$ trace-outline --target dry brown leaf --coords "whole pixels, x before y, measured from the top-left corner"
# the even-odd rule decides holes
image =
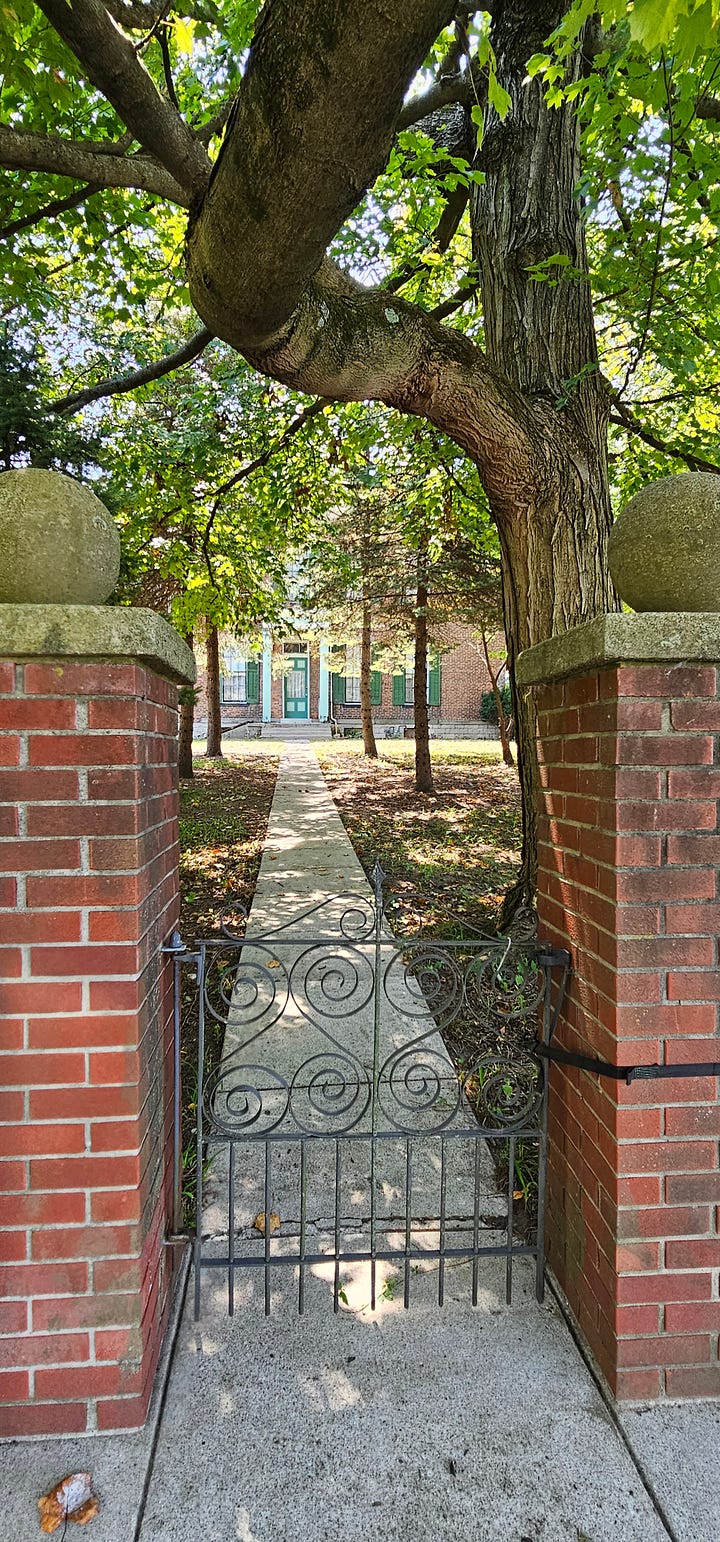
[[[270,1212],[268,1219],[269,1232],[271,1236],[276,1231],[281,1227],[281,1217],[275,1212]],[[265,1216],[265,1212],[261,1212],[256,1215],[252,1226],[264,1236],[266,1227]]]
[[[40,1530],[46,1534],[52,1534],[68,1521],[84,1525],[94,1518],[99,1509],[98,1499],[92,1492],[92,1484],[91,1473],[79,1472],[68,1475],[37,1501],[40,1512]]]

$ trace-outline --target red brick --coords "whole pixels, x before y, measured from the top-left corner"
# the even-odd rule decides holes
[[[48,801],[53,804],[66,800],[77,800],[79,791],[78,773],[73,770],[57,770],[49,771],[24,768],[0,770],[0,800],[19,803]]]
[[[106,1258],[125,1255],[137,1245],[136,1227],[103,1225],[101,1226],[49,1227],[33,1232],[32,1247],[34,1261],[95,1258]]]
[[[13,806],[0,804],[0,837],[4,839],[7,838],[16,838],[19,833],[19,825],[18,810]]]
[[[138,1112],[138,1089],[136,1083],[125,1087],[114,1085],[110,1087],[102,1086],[95,1087],[85,1086],[71,1089],[63,1087],[52,1090],[30,1092],[30,1115],[33,1120],[46,1119],[69,1119],[74,1118],[89,1119],[118,1117],[123,1114],[132,1115]]]
[[[716,1102],[694,1106],[669,1107],[666,1112],[666,1133],[671,1136],[720,1136],[720,1103]]]
[[[131,1119],[115,1121],[97,1121],[92,1125],[91,1141],[92,1151],[119,1152],[133,1152],[138,1150],[140,1142],[140,1133],[137,1119]]]
[[[0,1363],[13,1369],[20,1365],[31,1366],[47,1364],[58,1365],[86,1361],[90,1352],[89,1335],[81,1333],[47,1335],[30,1335],[12,1340],[0,1340]]]
[[[670,769],[668,776],[668,798],[673,799],[720,799],[720,770],[709,767],[701,770],[682,769]]]
[[[80,864],[80,846],[76,840],[48,838],[41,840],[23,840],[3,842],[0,852],[3,868],[8,872],[30,873],[34,871],[53,872],[77,869]]]
[[[0,1259],[5,1263],[16,1263],[26,1261],[28,1254],[27,1235],[24,1230],[5,1230],[0,1232]]]
[[[665,1323],[667,1331],[675,1333],[690,1332],[720,1332],[720,1301],[700,1303],[668,1303],[665,1308]]]
[[[99,1430],[122,1429],[135,1429],[141,1427],[146,1417],[149,1398],[149,1391],[142,1396],[108,1401],[99,1401],[97,1405],[97,1422]]]
[[[1,717],[3,728],[22,730],[42,729],[46,731],[53,730],[75,729],[76,716],[75,701],[67,699],[42,700],[17,697],[10,701],[2,702]]]
[[[107,766],[136,764],[141,753],[140,740],[129,735],[94,733],[48,735],[33,734],[28,741],[28,758],[30,766]]]
[[[668,1241],[666,1245],[666,1267],[673,1269],[720,1269],[720,1237],[715,1236],[710,1238],[697,1238]]]
[[[4,1265],[0,1270],[0,1289],[5,1296],[15,1296],[28,1297],[36,1295],[50,1295],[82,1293],[88,1291],[88,1265],[84,1262],[72,1262],[52,1265],[26,1263]]]
[[[38,1159],[31,1162],[31,1187],[40,1190],[83,1188],[94,1187],[98,1188],[132,1186],[137,1183],[139,1175],[138,1159],[134,1157],[103,1157],[95,1155],[84,1157],[68,1157],[62,1164]]]
[[[720,1202],[720,1171],[701,1174],[669,1174],[665,1181],[667,1202],[671,1205],[698,1204]]]
[[[136,1043],[138,1035],[138,1022],[135,1014],[105,1014],[56,1017],[30,1017],[28,1024],[28,1042],[31,1049],[54,1048],[59,1042],[66,1048],[82,1047],[86,1048],[115,1047]]]
[[[33,978],[52,977],[62,978],[133,974],[137,972],[137,951],[131,946],[120,946],[83,944],[79,947],[67,946],[36,946],[31,949],[31,966]]]
[[[634,1210],[620,1210],[618,1214],[618,1235],[623,1238],[641,1237],[662,1239],[674,1236],[703,1235],[709,1231],[710,1210],[708,1205],[686,1206],[667,1205]]]
[[[650,765],[666,766],[691,765],[713,765],[713,739],[708,735],[682,735],[676,734],[654,735],[618,734],[617,756],[620,763],[643,766]]]
[[[649,1338],[624,1338],[618,1344],[618,1365],[623,1366],[657,1366],[661,1368],[666,1366],[694,1364],[707,1361],[710,1353],[710,1339],[708,1335],[681,1335],[673,1338],[666,1333]]]
[[[0,1196],[0,1225],[16,1224],[25,1226],[56,1225],[79,1223],[85,1220],[86,1202],[85,1195],[81,1192],[60,1193],[56,1191],[51,1194],[26,1193]]]
[[[659,1242],[634,1241],[619,1245],[615,1251],[615,1267],[618,1273],[633,1273],[643,1271],[651,1271],[656,1272],[661,1267],[660,1246]]]
[[[0,694],[12,694],[15,687],[15,666],[13,661],[4,661],[0,663]]]
[[[25,669],[24,689],[28,694],[80,696],[117,695],[135,696],[142,687],[142,673],[134,664],[59,662],[51,664],[26,664]]]
[[[667,996],[670,1001],[703,1001],[707,1002],[720,1000],[720,971],[717,967],[711,970],[698,970],[694,972],[671,971],[667,976]]]
[[[22,955],[19,948],[0,947],[0,980],[17,979],[22,975]]]
[[[670,700],[680,697],[715,697],[715,669],[711,666],[682,664],[662,665],[637,664],[620,666],[618,673],[618,694],[623,696],[660,697]]]
[[[668,905],[665,909],[665,926],[666,932],[675,936],[707,936],[715,939],[720,931],[720,904],[697,904],[693,905]]]
[[[0,733],[0,766],[15,766],[19,765],[20,757],[20,742],[19,737],[15,734],[6,734]]]
[[[139,1220],[141,1212],[141,1198],[139,1190],[133,1189],[128,1191],[116,1190],[99,1191],[91,1195],[91,1217],[94,1222],[117,1222],[121,1221],[132,1222]]]
[[[667,860],[669,864],[693,866],[717,865],[720,860],[720,836],[708,833],[699,835],[681,834],[670,834],[667,838]]]
[[[6,1405],[0,1410],[0,1432],[5,1438],[80,1433],[85,1433],[87,1425],[87,1407],[85,1403],[34,1404]]]
[[[617,1282],[617,1299],[620,1304],[658,1302],[677,1302],[687,1300],[701,1301],[710,1300],[712,1296],[712,1276],[709,1272],[703,1273],[689,1271],[685,1273],[631,1274],[621,1276]]]
[[[661,846],[659,837],[655,835],[632,835],[622,834],[617,836],[616,845],[616,861],[618,866],[630,868],[641,867],[655,867],[659,866],[661,854]]]
[[[661,1306],[656,1303],[644,1305],[633,1304],[616,1308],[614,1320],[614,1329],[619,1337],[646,1336],[659,1332]]]
[[[103,698],[90,701],[88,709],[88,723],[90,729],[101,730],[124,729],[132,731],[140,725],[142,713],[142,703],[132,696],[124,698]]]
[[[142,979],[115,979],[107,980],[94,980],[90,982],[90,1008],[92,1012],[133,1011],[140,1006],[144,997],[145,988]]]
[[[645,700],[629,696],[621,698],[614,704],[615,722],[618,730],[629,731],[662,731],[663,704],[659,699]],[[608,723],[608,731],[612,729],[612,724]]]
[[[668,903],[686,900],[713,900],[715,896],[715,874],[708,868],[685,869],[665,867],[658,870],[649,869],[632,872],[622,872],[617,875],[617,898],[627,903],[646,903],[654,901]]]
[[[81,1054],[47,1052],[43,1053],[0,1055],[0,1082],[9,1086],[41,1086],[79,1084],[85,1080],[85,1059]]]
[[[25,1401],[29,1396],[29,1376],[27,1370],[23,1371],[5,1371],[0,1373],[0,1402],[4,1403],[16,1401]],[[5,1433],[3,1423],[4,1413],[0,1408],[0,1433]]]
[[[681,731],[694,730],[704,732],[720,732],[720,701],[696,700],[674,701],[671,705],[671,719],[673,728]]]
[[[73,874],[63,878],[29,878],[27,882],[28,905],[39,907],[83,907],[97,905],[136,905],[141,897],[142,876],[120,874],[98,875]]]
[[[26,1166],[23,1162],[3,1159],[0,1163],[0,1193],[23,1192],[26,1188]]]
[[[0,908],[14,908],[17,903],[17,883],[15,878],[8,877],[0,874]]]
[[[64,1298],[46,1298],[33,1301],[32,1306],[33,1329],[37,1332],[45,1331],[52,1333],[77,1328],[104,1328],[130,1324],[138,1321],[139,1303],[137,1294],[128,1292],[116,1295],[104,1294],[100,1296],[76,1296]]]
[[[673,966],[710,967],[715,963],[716,941],[708,937],[697,938],[660,936],[648,938],[617,939],[617,968],[638,968],[654,966],[659,969],[666,969]]]
[[[6,1150],[14,1155],[26,1155],[30,1156],[75,1154],[85,1151],[85,1129],[83,1124],[52,1124],[24,1123],[7,1127],[2,1136],[6,1144]]]
[[[695,1398],[705,1396],[715,1398],[720,1397],[720,1364],[716,1364],[680,1369],[669,1369],[666,1374],[666,1390],[668,1397],[682,1397]]]
[[[8,1123],[21,1122],[24,1117],[25,1100],[23,1090],[15,1091],[0,1091],[0,1123],[4,1124]]]
[[[120,1292],[129,1291],[137,1293],[141,1289],[142,1281],[142,1272],[139,1258],[124,1258],[114,1257],[107,1260],[98,1259],[94,1266],[94,1287],[96,1292]],[[99,1345],[96,1339],[96,1348],[97,1358],[112,1358],[113,1351],[107,1355],[107,1336],[105,1336],[105,1353],[101,1354]],[[699,1295],[693,1299],[703,1299]]]
[[[77,912],[63,912],[33,910],[20,912],[2,919],[1,930],[5,941],[20,943],[43,942],[70,942],[79,941],[81,932],[81,918]]]
[[[64,805],[38,804],[27,809],[27,834],[31,837],[38,837],[54,834],[65,836],[132,835],[137,827],[138,812],[135,806],[128,804],[104,804],[97,802],[92,804]]]
[[[614,1391],[618,1401],[640,1401],[653,1400],[659,1397],[661,1389],[661,1374],[659,1369],[632,1368],[619,1371],[615,1379]]]
[[[654,1033],[667,1037],[678,1035],[688,1036],[713,1035],[717,1032],[716,1009],[711,1003],[704,1004],[648,1006],[628,1004],[618,1004],[610,1015],[609,1025],[621,1039]],[[654,1054],[641,1057],[635,1056],[635,1063],[650,1063],[658,1057]],[[628,1046],[623,1044],[623,1062],[632,1063]],[[699,978],[708,978],[703,972]],[[669,1059],[678,1057],[667,1055]]]
[[[618,1170],[624,1173],[662,1172],[709,1171],[716,1167],[717,1150],[711,1141],[664,1141],[643,1143],[639,1142],[623,1144],[618,1147]]]
[[[143,936],[146,928],[142,918],[142,912],[137,908],[128,909],[91,911],[89,917],[89,936],[91,942],[135,942]]]
[[[130,1392],[136,1392],[142,1384],[142,1377],[139,1369],[131,1373],[121,1366],[108,1363],[101,1366],[88,1366],[71,1370],[43,1370],[37,1372],[35,1378],[36,1398],[60,1401],[64,1399],[104,1397]]]

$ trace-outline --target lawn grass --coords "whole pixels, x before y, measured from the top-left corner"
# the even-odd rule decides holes
[[[517,772],[503,764],[499,742],[490,740],[430,741],[436,797],[414,792],[413,766],[414,744],[409,741],[380,742],[378,761],[366,760],[359,741],[338,740],[314,746],[352,844],[368,874],[377,856],[388,875],[387,891],[393,923],[399,931],[446,935],[464,925],[484,931],[496,931],[504,893],[516,877],[520,863],[521,805]]]

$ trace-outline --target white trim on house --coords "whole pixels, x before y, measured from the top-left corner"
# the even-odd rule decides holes
[[[329,657],[329,646],[326,640],[321,640],[319,647],[319,678],[318,701],[318,721],[328,721],[331,715],[331,711],[329,695],[330,687],[330,672],[328,667]]]
[[[262,628],[263,642],[262,667],[262,722],[268,722],[272,721],[272,662],[273,642],[272,635],[268,626],[264,624]]]

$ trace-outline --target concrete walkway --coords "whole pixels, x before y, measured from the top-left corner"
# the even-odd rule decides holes
[[[520,1260],[516,1305],[503,1307],[497,1268],[482,1264],[480,1306],[472,1310],[464,1266],[450,1271],[443,1311],[423,1291],[407,1314],[399,1300],[384,1298],[374,1315],[360,1298],[333,1317],[325,1299],[310,1299],[304,1318],[281,1290],[271,1316],[264,1318],[260,1290],[246,1274],[236,1293],[236,1316],[228,1318],[223,1283],[204,1285],[202,1318],[197,1325],[184,1307],[163,1398],[157,1397],[152,1424],[141,1436],[13,1444],[0,1449],[0,1473],[7,1538],[23,1542],[39,1533],[34,1499],[51,1482],[76,1467],[91,1468],[103,1507],[89,1534],[94,1542],[351,1542],[370,1536],[389,1542],[615,1542],[718,1542],[720,1511],[716,1481],[720,1404],[629,1410],[618,1423],[605,1404],[553,1300],[538,1308]],[[348,842],[310,746],[293,745],[283,756],[250,926],[258,932],[338,890],[367,893],[364,876]]]

